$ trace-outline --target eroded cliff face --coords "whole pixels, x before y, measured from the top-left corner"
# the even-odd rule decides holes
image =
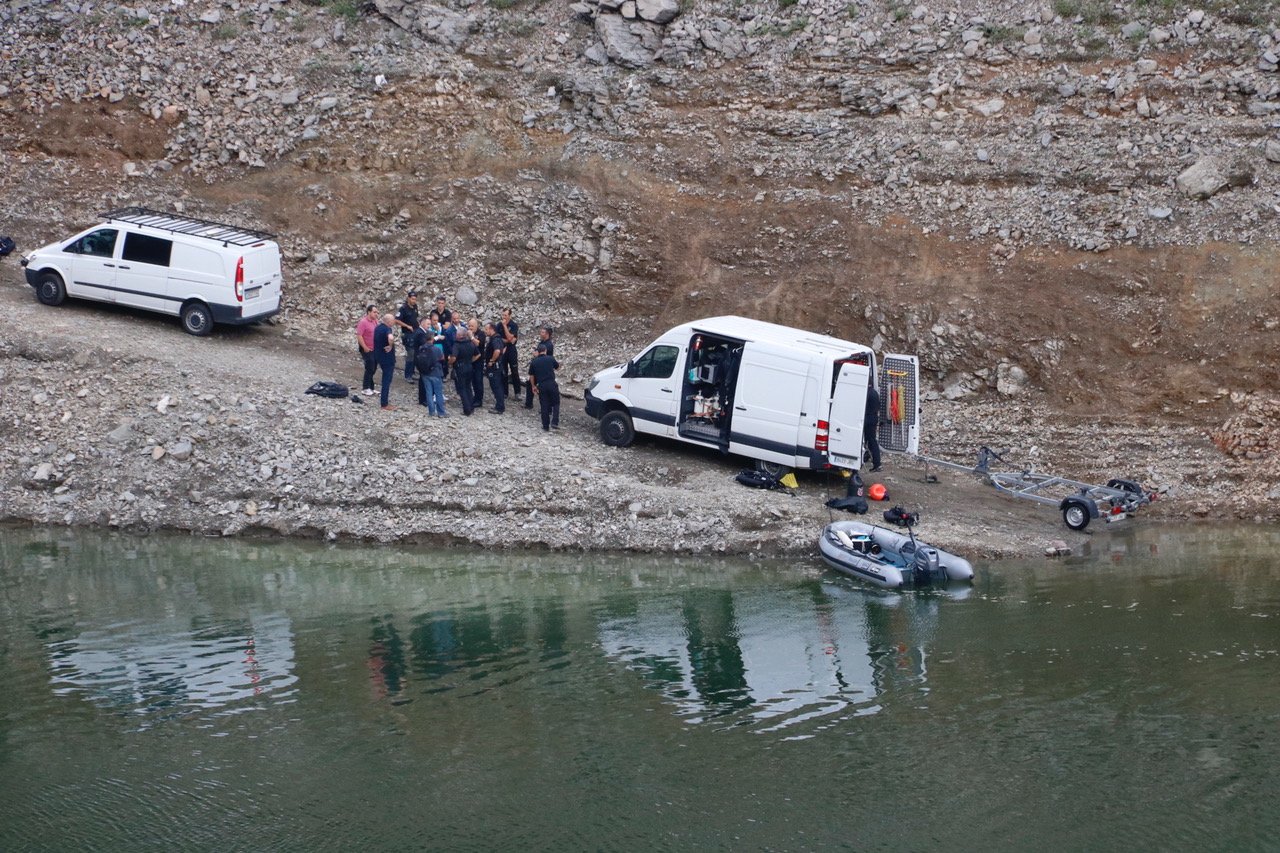
[[[133,5],[10,2],[0,13],[1,226],[26,249],[88,224],[103,207],[137,203],[244,221],[279,232],[287,257],[287,306],[280,335],[342,342],[367,298],[391,305],[408,285],[460,296],[482,317],[509,303],[526,319],[554,322],[576,349],[571,381],[624,357],[656,331],[691,317],[735,312],[920,354],[934,398],[983,406],[1018,399],[1065,418],[1118,418],[1177,425],[1202,438],[1250,400],[1267,399],[1280,389],[1280,298],[1276,286],[1280,182],[1280,14],[1267,2],[1205,3],[1194,9],[1143,2],[968,3],[800,2],[404,3],[176,2]]]

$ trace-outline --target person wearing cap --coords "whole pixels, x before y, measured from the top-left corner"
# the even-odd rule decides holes
[[[374,387],[374,377],[377,367],[377,361],[374,350],[374,333],[378,323],[377,310],[375,304],[368,304],[363,316],[357,324],[355,332],[357,338],[358,350],[363,363],[362,392],[365,396],[371,396],[375,394]]]
[[[394,331],[395,318],[392,314],[388,313],[382,316],[382,321],[376,328],[374,334],[374,350],[381,373],[381,391],[380,402],[382,410],[395,410],[389,403],[389,393],[396,366]]]
[[[546,354],[554,357],[554,349],[553,330],[550,325],[544,325],[539,327],[538,331],[539,341],[538,348],[545,346]],[[534,395],[532,384],[526,383],[526,392],[524,408],[531,409]],[[539,354],[541,350],[537,350],[535,356]]]
[[[538,396],[542,428],[546,432],[552,428],[559,429],[560,397],[555,372],[560,365],[549,351],[548,344],[544,341],[538,344],[536,350],[537,354],[530,363],[529,374],[529,384],[533,393]]]
[[[406,381],[413,381],[414,373],[415,352],[414,347],[416,341],[414,335],[420,325],[420,319],[417,304],[417,295],[415,290],[409,290],[405,300],[394,319],[396,324],[402,331],[402,337],[406,350],[406,355],[404,369],[404,377]]]

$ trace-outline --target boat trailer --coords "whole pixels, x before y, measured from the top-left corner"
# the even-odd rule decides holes
[[[1134,516],[1139,508],[1157,500],[1159,493],[1146,491],[1135,481],[1117,478],[1109,479],[1105,485],[1090,484],[1054,475],[1038,473],[1028,469],[1019,472],[991,470],[991,461],[1006,462],[999,454],[984,445],[979,451],[976,465],[969,466],[918,454],[912,456],[925,464],[925,481],[936,482],[937,478],[929,472],[929,467],[934,466],[971,473],[985,480],[997,490],[1008,495],[1058,507],[1068,528],[1074,531],[1083,531],[1093,519],[1102,518],[1108,523]]]

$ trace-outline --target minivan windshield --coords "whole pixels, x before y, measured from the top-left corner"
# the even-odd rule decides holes
[[[118,229],[99,229],[83,236],[66,248],[67,252],[102,257],[112,257],[114,253],[114,248],[118,234]]]

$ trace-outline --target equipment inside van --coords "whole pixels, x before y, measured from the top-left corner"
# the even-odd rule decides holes
[[[103,222],[66,240],[37,249],[21,259],[27,280],[42,303],[56,307],[69,297],[112,303],[178,316],[185,330],[194,335],[208,335],[216,323],[237,325],[262,321],[279,312],[282,282],[280,252],[274,235],[258,230],[139,207],[127,207],[103,214]]]
[[[588,415],[599,419],[602,439],[609,445],[627,446],[637,431],[710,447],[756,460],[762,467],[779,476],[784,468],[861,467],[868,384],[874,383],[880,388],[881,410],[871,415],[883,450],[918,452],[919,430],[918,360],[914,356],[888,355],[878,366],[872,349],[841,339],[741,317],[727,316],[696,321],[672,328],[631,361],[601,371],[592,378],[585,396]]]

